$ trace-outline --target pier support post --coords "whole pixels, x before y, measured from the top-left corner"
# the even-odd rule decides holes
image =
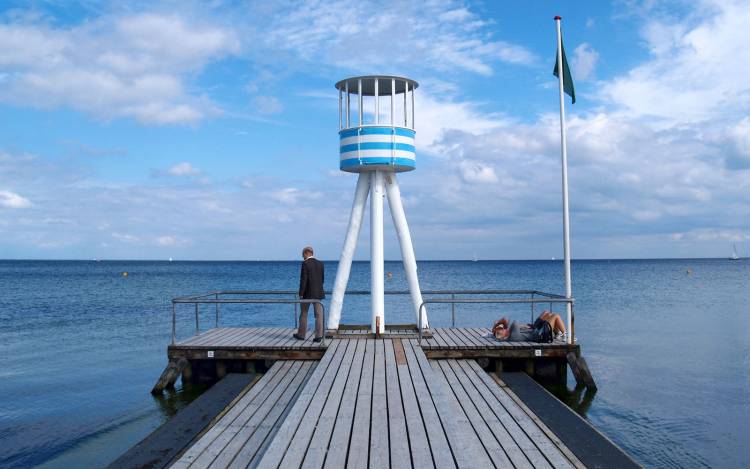
[[[331,330],[337,330],[339,326],[343,303],[343,299],[348,282],[354,253],[359,235],[364,214],[365,206],[370,188],[370,174],[366,173],[360,173],[357,182],[354,199],[350,215],[348,227],[340,260],[337,269],[326,329]]]
[[[383,213],[384,179],[382,170],[371,171],[370,227],[371,233],[370,239],[371,261],[371,299],[372,321],[372,332],[382,334],[384,330],[384,264],[383,241]]]
[[[593,391],[597,391],[597,387],[590,372],[584,357],[581,356],[572,351],[567,354],[567,359],[577,383],[580,385],[584,385],[589,389]]]
[[[401,198],[400,190],[395,172],[385,175],[385,184],[388,201],[393,221],[398,237],[400,245],[402,259],[414,309],[416,318],[416,323],[420,324],[418,315],[422,314],[422,319],[421,324],[424,329],[429,329],[426,308],[423,307],[420,314],[420,307],[423,301],[418,279],[417,268],[413,246]]]
[[[173,388],[176,380],[188,363],[185,358],[180,358],[177,360],[170,360],[170,361],[151,391],[152,394],[159,394],[166,388]]]

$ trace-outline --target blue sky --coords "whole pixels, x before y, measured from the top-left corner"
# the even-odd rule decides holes
[[[554,14],[563,16],[564,38],[576,85],[578,103],[568,109],[573,258],[725,257],[735,242],[742,256],[750,254],[750,50],[743,39],[750,9],[735,1],[505,2],[283,2],[50,2],[3,2],[0,29],[0,258],[205,259],[297,259],[301,245],[314,244],[320,258],[338,259],[357,177],[338,171],[337,94],[332,84],[345,77],[364,74],[394,74],[417,79],[417,171],[401,175],[402,192],[418,259],[546,259],[562,255],[557,85],[551,73],[555,54]],[[386,258],[399,259],[398,240],[386,219]],[[368,258],[366,223],[356,252],[359,259]]]

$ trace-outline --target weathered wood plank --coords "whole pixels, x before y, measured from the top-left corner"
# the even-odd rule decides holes
[[[419,405],[422,418],[425,427],[434,464],[438,468],[446,468],[451,469],[456,467],[451,450],[432,395],[426,383],[420,366],[417,360],[416,354],[423,354],[416,341],[408,341],[405,347],[405,353],[412,380],[414,392]]]
[[[409,446],[411,457],[414,467],[419,468],[434,467],[426,432],[425,426],[416,397],[414,385],[406,357],[404,347],[401,340],[394,340],[393,344],[396,367],[401,394],[406,425],[408,429]],[[442,428],[438,429],[442,432]]]
[[[347,346],[346,341],[332,341],[331,345],[323,357],[297,399],[296,403],[290,412],[260,461],[258,467],[265,468],[277,468],[282,460],[299,427],[318,388],[331,373],[336,371],[342,357],[342,353]]]
[[[331,439],[346,385],[352,372],[352,367],[354,359],[361,350],[359,345],[362,341],[351,341],[348,349],[339,369],[333,384],[329,392],[323,409],[313,430],[312,436],[303,460],[302,467],[307,469],[322,468],[330,445],[334,443]],[[295,465],[298,461],[290,457],[284,459],[284,463]],[[348,436],[343,444],[348,445]]]
[[[175,467],[187,467],[199,458],[224,432],[229,427],[238,419],[242,419],[242,416],[249,407],[254,410],[260,405],[258,401],[263,399],[276,385],[286,372],[292,366],[292,362],[280,362],[272,366],[269,370],[231,409],[180,457],[179,463]]]
[[[280,425],[279,418],[287,408],[293,405],[294,399],[304,384],[310,372],[315,367],[313,362],[297,362],[301,364],[297,369],[293,369],[288,373],[292,378],[286,386],[277,386],[277,393],[268,397],[263,407],[257,413],[261,418],[254,421],[250,420],[244,425],[220,455],[216,458],[211,467],[220,468],[229,466],[234,468],[245,467],[252,464],[260,454],[260,448],[276,427]],[[278,390],[282,391],[278,395]]]
[[[375,340],[375,352],[373,376],[372,402],[371,407],[369,466],[371,468],[389,467],[390,464],[389,459],[390,451],[389,446],[387,400],[384,343],[382,339]]]
[[[357,398],[351,435],[349,445],[349,452],[346,466],[349,468],[360,469],[368,467],[369,453],[370,425],[371,426],[370,418],[372,403],[372,398],[375,352],[375,340],[366,340],[365,352],[359,386],[357,393]]]
[[[487,373],[477,373],[481,380],[486,383],[488,388],[503,406],[529,438],[550,463],[554,467],[572,467],[571,463],[564,457],[556,446],[533,421],[508,395]]]
[[[352,427],[364,363],[365,351],[368,341],[364,340],[357,340],[354,357],[335,421],[325,462],[325,468],[336,468],[345,467],[350,441],[353,431]]]
[[[206,467],[214,463],[218,467],[226,467],[241,447],[245,440],[249,438],[293,379],[302,365],[302,361],[284,363],[282,370],[275,375],[276,381],[270,384],[258,395],[254,401],[243,410],[241,414],[228,425],[211,443],[200,455],[191,462],[192,467]]]
[[[336,366],[333,370],[329,367],[329,371],[318,386],[315,394],[309,404],[302,421],[299,426],[281,461],[281,467],[300,467],[305,459],[308,450],[327,449],[328,439],[322,437],[314,449],[310,444],[317,426],[321,424],[321,416],[323,411],[336,410],[340,401],[341,391],[346,380],[353,356],[353,341],[346,340],[339,349],[340,360],[333,360]],[[330,427],[327,423],[323,425],[328,428],[332,427],[334,418],[330,418]]]
[[[440,418],[452,451],[456,463],[460,468],[491,467],[492,463],[482,445],[478,441],[474,432],[466,416],[461,409],[453,394],[449,389],[444,377],[440,375],[433,369],[426,357],[415,348],[415,354],[424,378],[436,404]]]
[[[393,464],[397,464],[402,467],[411,467],[410,449],[409,442],[409,435],[406,428],[406,420],[403,406],[402,397],[393,344],[393,340],[385,340],[384,342],[387,402],[388,416],[388,424],[390,459]]]
[[[523,448],[515,441],[503,422],[495,412],[503,407],[487,390],[484,394],[479,390],[486,387],[472,368],[467,369],[467,360],[448,360],[449,364],[465,390],[468,397],[480,410],[481,415],[512,463],[514,467],[549,467],[548,463],[533,445],[527,445]],[[532,455],[525,454],[525,449],[531,450]],[[524,436],[523,432],[518,432]]]
[[[449,364],[452,360],[433,361],[433,369],[441,370],[450,387],[450,388],[472,427],[474,432],[484,447],[495,467],[510,467],[511,463],[504,451],[477,409],[475,404],[471,400],[458,380],[452,368]]]

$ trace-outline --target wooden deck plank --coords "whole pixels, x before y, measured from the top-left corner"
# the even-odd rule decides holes
[[[549,466],[543,457],[534,447],[529,457],[513,438],[501,420],[494,412],[499,405],[496,399],[482,395],[478,389],[484,387],[484,384],[472,369],[467,373],[465,360],[447,360],[448,364],[452,369],[470,400],[480,411],[481,415],[512,463],[515,468],[528,467],[545,468]]]
[[[405,347],[405,353],[410,372],[414,392],[417,399],[429,442],[429,446],[435,467],[452,469],[456,467],[448,440],[444,431],[433,396],[430,392],[415,354],[424,354],[416,341],[406,341]]]
[[[299,426],[281,461],[281,467],[300,467],[306,458],[306,453],[312,449],[315,454],[319,448],[324,452],[327,448],[328,438],[321,438],[325,441],[316,441],[315,449],[311,445],[317,426],[321,423],[321,417],[325,411],[327,413],[337,410],[342,390],[349,372],[353,356],[354,341],[346,340],[339,349],[340,360],[334,360],[336,367],[328,372],[321,382],[307,408],[302,421]],[[330,421],[331,428],[333,423],[332,417]],[[324,427],[330,427],[324,423]]]
[[[335,421],[325,462],[325,468],[338,468],[345,467],[350,441],[353,431],[352,426],[354,419],[357,400],[363,369],[366,349],[369,341],[363,340],[358,340],[350,373],[345,386]]]
[[[265,468],[276,468],[280,464],[312,401],[319,386],[338,366],[342,358],[343,352],[347,345],[344,341],[333,341],[327,352],[323,357],[297,399],[296,403],[290,412],[260,461],[258,467]]]
[[[257,427],[289,385],[302,365],[301,361],[285,363],[282,371],[276,374],[274,385],[269,384],[255,400],[243,410],[241,414],[228,425],[211,443],[200,455],[191,462],[192,467],[200,468],[212,465],[216,467],[226,467],[231,461],[239,450],[246,439],[250,437]]]
[[[390,460],[392,464],[397,464],[401,467],[411,467],[410,441],[409,440],[410,436],[407,431],[406,420],[403,406],[402,395],[396,362],[394,347],[394,340],[384,340],[385,364],[385,376],[387,399],[388,425]]]
[[[245,409],[250,405],[270,387],[273,387],[277,377],[279,377],[291,366],[291,362],[276,362],[268,371],[231,409],[180,457],[179,461],[172,467],[187,467],[201,455],[236,419],[240,417]]]
[[[192,345],[208,336],[212,336],[220,331],[220,329],[210,329],[199,334],[188,338],[181,341],[177,341],[175,345]]]
[[[481,443],[495,467],[510,467],[511,463],[502,447],[482,417],[480,412],[462,387],[449,363],[455,360],[441,360],[432,362],[433,369],[441,370],[448,383],[450,388],[472,427],[474,433]]]
[[[451,448],[457,466],[463,468],[490,467],[492,463],[482,445],[478,441],[469,422],[455,398],[448,388],[448,383],[433,370],[424,353],[416,353],[418,348],[414,348],[415,354],[431,395],[436,403],[437,410]]]
[[[221,343],[224,337],[228,335],[232,335],[240,332],[240,328],[223,328],[219,329],[213,329],[209,332],[217,331],[213,334],[202,335],[196,340],[191,342],[189,346],[203,346],[207,344],[217,344]]]
[[[283,391],[275,400],[273,395],[266,400],[272,404],[270,408],[253,430],[249,424],[244,426],[227,447],[225,452],[214,461],[213,467],[229,467],[236,468],[252,466],[262,453],[261,449],[274,430],[280,426],[279,420],[285,411],[293,405],[295,398],[299,393],[315,366],[313,362],[305,361],[294,374],[292,379]]]
[[[406,356],[406,349],[409,345],[404,346],[402,340],[394,340],[393,342],[397,373],[400,386],[406,425],[408,429],[409,445],[411,457],[414,467],[419,468],[435,467],[433,461],[427,437],[427,432],[417,399],[409,365]],[[421,374],[421,370],[416,371]]]
[[[390,452],[389,448],[388,423],[387,400],[384,343],[382,339],[375,340],[375,353],[373,375],[373,383],[370,427],[371,425],[370,438],[369,463],[369,468],[386,468],[390,466],[389,456]]]
[[[346,464],[347,468],[361,469],[367,467],[369,459],[370,419],[371,413],[374,369],[375,351],[375,340],[365,340],[366,345],[357,397],[353,424],[349,444],[349,451]]]
[[[500,388],[490,376],[486,373],[477,373],[481,380],[485,383],[487,387],[513,418],[514,420],[550,463],[554,467],[573,467],[571,463],[565,458],[557,447],[549,438],[535,423],[513,400],[504,390]],[[476,370],[479,365],[469,364]]]
[[[359,353],[361,358],[360,341],[350,341],[349,347],[339,369],[333,384],[327,396],[325,404],[315,427],[302,464],[302,468],[311,469],[322,468],[330,445],[335,443],[331,439],[336,421],[341,405],[346,385],[353,370],[353,365]],[[289,464],[296,464],[296,460],[291,460]],[[343,444],[348,446],[348,437]]]

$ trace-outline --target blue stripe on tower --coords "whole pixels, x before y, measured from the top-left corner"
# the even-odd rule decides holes
[[[361,142],[363,143],[344,145],[340,146],[340,154],[361,150],[400,150],[412,152],[416,152],[414,145],[402,143],[378,142]]]
[[[415,168],[415,160],[408,158],[373,157],[359,159],[355,158],[343,160],[340,161],[340,169],[352,168],[359,166],[378,165],[401,166]]]
[[[416,135],[414,130],[397,127],[361,127],[359,128],[346,129],[339,132],[341,138],[350,137],[360,135],[390,135],[394,133],[399,136],[412,137],[412,138]]]

